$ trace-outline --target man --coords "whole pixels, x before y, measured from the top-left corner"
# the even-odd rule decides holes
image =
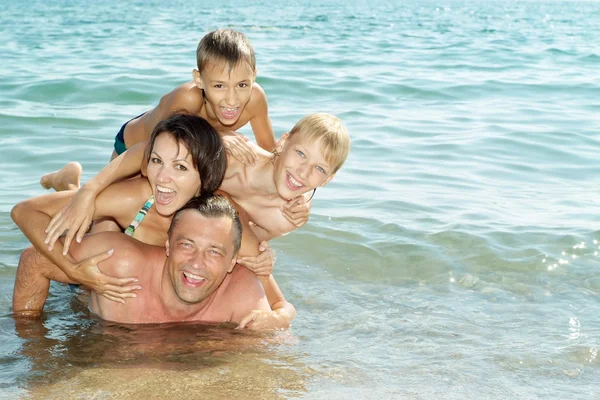
[[[228,200],[221,196],[194,199],[174,215],[165,248],[145,244],[116,232],[105,232],[89,236],[80,244],[72,246],[71,253],[76,259],[81,260],[98,253],[101,248],[109,248],[105,256],[98,260],[100,269],[107,274],[115,276],[137,276],[142,289],[136,293],[136,298],[130,299],[124,304],[111,301],[92,292],[90,300],[90,310],[103,319],[124,323],[156,323],[190,321],[238,323],[243,328],[249,320],[244,317],[255,311],[269,311],[270,307],[258,278],[247,268],[235,267],[237,253],[240,247],[242,230],[238,215]],[[60,281],[62,272],[56,267],[47,266],[56,270],[33,272]],[[18,315],[25,310],[12,310]],[[36,279],[26,280],[35,284]]]

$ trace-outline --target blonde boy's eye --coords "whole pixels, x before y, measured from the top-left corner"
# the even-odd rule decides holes
[[[299,156],[304,158],[305,156],[305,155],[302,151],[298,150],[296,150],[296,151]]]
[[[327,174],[326,173],[325,169],[319,166],[316,167],[319,172],[323,174]]]

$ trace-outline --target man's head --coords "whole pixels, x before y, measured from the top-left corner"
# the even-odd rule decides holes
[[[229,29],[220,29],[209,33],[202,38],[197,48],[197,70],[193,70],[193,76],[196,86],[203,91],[208,107],[207,112],[210,118],[216,118],[223,126],[230,126],[236,123],[245,107],[250,100],[253,86],[256,76],[256,61],[253,47],[245,35],[239,32]]]
[[[241,244],[242,227],[237,212],[226,198],[218,195],[209,197],[195,198],[175,214],[168,232],[168,239],[166,243],[166,269],[176,296],[183,302],[190,304],[200,303],[214,292],[220,286],[228,272],[232,271],[236,261],[236,256]]]
[[[344,163],[349,153],[350,147],[350,136],[341,121],[333,115],[322,113],[308,115],[297,122],[291,131],[282,135],[277,146],[277,152],[279,156],[275,161],[276,168],[275,177],[279,193],[285,198],[292,198],[326,184],[331,180]]]

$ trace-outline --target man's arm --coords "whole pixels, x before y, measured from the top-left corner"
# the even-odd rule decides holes
[[[261,312],[270,312],[271,310],[264,291],[261,284],[255,275],[249,270],[241,266],[236,265],[231,274],[231,280],[228,287],[228,296],[232,305],[232,313],[230,322],[238,324],[246,317],[250,314],[256,311]]]

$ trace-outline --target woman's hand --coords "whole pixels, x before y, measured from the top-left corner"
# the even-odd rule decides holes
[[[242,257],[237,259],[237,263],[251,270],[256,276],[268,276],[272,273],[276,259],[275,253],[269,245],[267,241],[262,241],[259,245],[260,254],[254,257]]]
[[[125,304],[125,299],[138,297],[133,291],[143,289],[138,283],[138,279],[132,277],[124,278],[115,278],[102,273],[98,267],[98,263],[111,257],[115,250],[111,249],[107,251],[93,256],[87,259],[83,260],[71,274],[70,278],[76,282],[88,287],[99,295],[116,302]]]
[[[52,251],[57,239],[66,232],[63,248],[63,255],[68,254],[69,247],[74,237],[79,244],[92,223],[95,210],[95,206],[96,192],[85,188],[85,186],[80,189],[64,208],[53,217],[45,231],[46,235],[44,243],[48,245],[48,250]]]

